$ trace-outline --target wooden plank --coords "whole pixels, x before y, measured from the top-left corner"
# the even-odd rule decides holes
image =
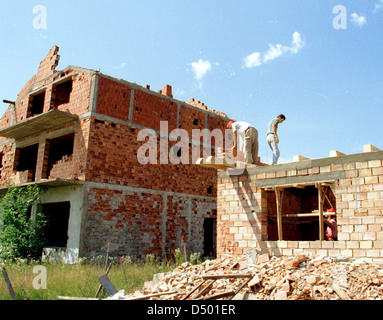
[[[217,279],[205,279],[211,282],[192,299],[195,300],[200,296],[206,294],[211,290],[212,286],[216,280]]]
[[[324,229],[323,210],[323,188],[321,184],[318,184],[317,189],[318,187],[318,197],[319,215],[319,240],[323,241],[324,239]]]
[[[105,274],[98,278],[99,281],[105,289],[109,296],[112,296],[118,292],[108,278],[106,274]]]
[[[99,298],[94,298],[78,297],[62,296],[57,296],[57,299],[60,300],[71,300],[69,301],[74,300],[102,300]]]
[[[318,182],[308,182],[306,183],[300,183],[288,184],[274,185],[276,186],[268,185],[262,186],[261,189],[263,189],[267,191],[271,191],[276,189],[274,188],[303,188],[307,186],[315,186],[318,184]],[[335,181],[333,180],[328,180],[330,181],[325,181],[319,182],[320,183],[323,185],[325,185],[329,186],[333,185]]]
[[[197,290],[207,281],[209,280],[207,279],[204,280],[198,285],[194,287],[195,288],[191,290],[186,296],[181,299],[181,300],[185,300]]]
[[[282,220],[282,205],[284,189],[280,188],[275,188],[276,201],[277,211],[277,222],[278,234],[278,238],[279,240],[283,240]]]
[[[250,277],[240,285],[235,291],[233,295],[228,297],[226,300],[232,300],[242,289],[244,287],[249,284],[249,283],[253,278],[254,280],[254,277]]]
[[[201,277],[204,279],[208,279],[213,280],[222,279],[239,278],[245,278],[252,277],[252,275],[250,274],[219,274],[215,275],[206,275]]]
[[[213,300],[226,297],[231,296],[235,293],[234,290],[231,289],[231,290],[225,292],[214,294],[209,296],[205,296],[194,300]]]
[[[10,281],[7,273],[5,267],[3,267],[2,270],[3,276],[5,280],[8,290],[11,296],[12,300],[17,300],[11,283]]]
[[[178,291],[165,291],[167,292],[156,293],[143,296],[136,297],[132,298],[124,299],[125,300],[145,300],[154,297],[158,297],[158,296],[174,294],[178,293]]]
[[[303,217],[319,217],[319,213],[297,213],[295,214],[282,214],[282,217],[287,217],[285,218],[292,217],[298,217],[296,218]],[[336,213],[334,212],[329,213],[327,212],[323,212],[323,216],[336,215]]]

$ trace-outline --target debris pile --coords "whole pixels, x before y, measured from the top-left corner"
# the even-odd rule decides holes
[[[145,300],[143,299],[162,300],[239,299],[248,300],[374,300],[383,298],[383,266],[369,263],[367,259],[350,259],[340,255],[333,257],[314,256],[310,253],[304,252],[290,258],[273,256],[257,253],[252,253],[242,256],[225,256],[219,259],[206,261],[198,265],[193,265],[187,262],[168,273],[155,275],[153,281],[145,283],[144,288],[131,294],[125,294],[123,289],[109,299]]]

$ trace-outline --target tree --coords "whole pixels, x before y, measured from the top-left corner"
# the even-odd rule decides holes
[[[30,185],[26,187],[10,187],[5,195],[0,197],[0,259],[9,259],[24,258],[28,260],[37,259],[41,257],[43,247],[45,243],[44,232],[44,227],[46,223],[45,217],[42,212],[38,212],[32,217],[31,210],[32,206],[40,202],[40,198],[42,189],[37,185]]]

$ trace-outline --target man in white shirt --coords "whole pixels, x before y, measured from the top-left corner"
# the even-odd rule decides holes
[[[241,136],[243,141],[241,149],[244,153],[245,163],[257,165],[258,163],[258,152],[259,148],[258,139],[258,131],[248,123],[243,121],[230,121],[227,125],[228,128],[233,130],[233,143],[232,152],[235,157],[237,156],[238,135]]]
[[[270,121],[267,128],[267,141],[273,153],[273,158],[272,165],[277,164],[280,154],[279,147],[278,149],[279,138],[277,134],[278,124],[283,122],[286,118],[285,115],[281,114],[275,118]]]

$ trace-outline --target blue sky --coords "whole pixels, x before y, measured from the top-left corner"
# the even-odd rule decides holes
[[[285,113],[287,120],[279,126],[281,162],[290,162],[295,154],[317,159],[327,157],[330,150],[338,150],[346,154],[362,153],[364,144],[372,144],[383,150],[381,125],[383,120],[383,0],[341,0],[336,2],[328,0],[258,0],[218,1],[134,0],[31,1],[20,0],[16,1],[0,1],[0,41],[0,99],[15,100],[19,91],[37,70],[38,65],[53,45],[59,46],[61,59],[58,69],[73,65],[99,70],[103,73],[142,85],[148,84],[157,92],[166,84],[171,84],[175,98],[187,102],[191,97],[204,102],[208,108],[221,111],[236,119],[251,122],[259,130],[260,155],[263,162],[270,163],[273,155],[266,142],[266,128],[269,121],[280,113]],[[46,11],[46,27],[38,18],[42,17],[41,5]],[[5,112],[7,105],[0,104],[0,114]],[[336,5],[342,5],[342,11],[333,10]]]

